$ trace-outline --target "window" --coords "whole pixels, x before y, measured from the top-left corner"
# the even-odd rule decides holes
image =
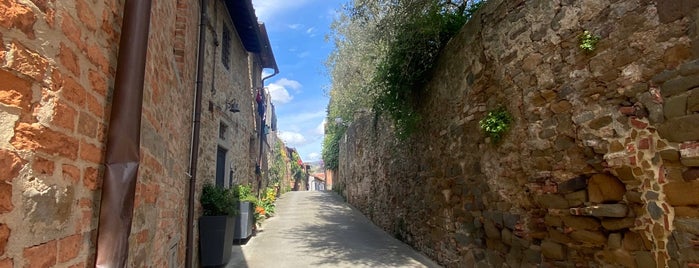
[[[222,48],[221,59],[224,66],[228,69],[230,68],[230,52],[231,40],[230,31],[228,27],[224,24],[223,26],[222,37]]]

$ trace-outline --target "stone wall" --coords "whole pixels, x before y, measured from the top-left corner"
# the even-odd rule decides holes
[[[0,134],[0,267],[90,267],[94,262],[106,133],[110,111],[123,6],[123,1],[39,1],[0,1]],[[128,267],[184,267],[189,163],[199,24],[199,0],[153,1],[146,67],[141,134],[141,160],[137,183],[133,225],[130,239]],[[249,149],[256,131],[254,100],[250,79],[259,78],[260,69],[254,67],[242,46],[222,1],[208,1],[212,24],[207,30],[200,159],[196,197],[196,216],[201,212],[198,203],[202,182],[214,182],[217,145],[228,149],[226,168],[226,186],[230,181],[244,183],[253,178],[255,165]],[[230,69],[221,64],[221,27],[226,22],[231,32]],[[233,99],[240,103],[241,113],[229,113],[224,105]],[[221,121],[229,126],[223,139],[219,138],[219,128]],[[198,259],[197,249],[193,256]]]
[[[354,120],[340,149],[340,166],[334,187],[382,228],[448,267],[532,267],[597,267],[612,264],[625,267],[685,267],[699,264],[699,253],[695,248],[699,224],[698,174],[699,114],[697,110],[699,78],[699,5],[693,1],[608,0],[604,1],[514,1],[490,0],[447,46],[419,107],[422,115],[420,130],[406,141],[397,140],[385,119],[361,114]],[[512,128],[499,144],[493,145],[482,133],[477,124],[486,112],[504,106],[515,118]],[[602,38],[592,53],[579,49],[579,37],[586,29]]]

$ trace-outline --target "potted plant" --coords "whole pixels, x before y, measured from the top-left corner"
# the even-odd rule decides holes
[[[240,185],[235,188],[236,192],[235,194],[238,199],[238,205],[240,213],[236,217],[236,226],[233,239],[236,240],[244,240],[248,238],[252,235],[253,228],[255,220],[254,217],[254,205],[258,199],[253,195],[251,186],[247,185]]]
[[[225,264],[229,261],[231,254],[231,242],[235,229],[235,216],[237,215],[238,201],[234,193],[231,189],[225,189],[208,183],[203,186],[202,196],[200,200],[203,212],[203,216],[199,218],[199,234],[201,266],[220,266]]]

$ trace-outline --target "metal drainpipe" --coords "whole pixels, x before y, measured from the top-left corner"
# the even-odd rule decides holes
[[[200,0],[200,14],[199,37],[195,94],[193,117],[193,122],[192,141],[190,151],[190,173],[188,200],[186,251],[185,267],[192,268],[193,257],[192,257],[194,248],[193,244],[193,232],[195,197],[197,174],[198,156],[200,137],[200,126],[202,105],[201,102],[202,98],[203,82],[204,66],[206,31],[205,27],[207,23],[208,19],[206,14],[207,10],[205,0]]]
[[[264,143],[264,132],[265,126],[264,121],[264,117],[261,116],[260,120],[259,149],[259,154],[257,162],[257,165],[260,169],[261,171],[262,166],[263,147]],[[264,90],[264,86],[265,80],[270,78],[278,74],[279,72],[278,68],[274,68],[274,73],[269,75],[265,77],[261,80],[262,88],[261,88],[263,96],[265,94]],[[258,198],[260,198],[261,190],[261,172],[260,173],[255,175],[258,177]]]
[[[112,107],[107,138],[105,161],[106,168],[104,173],[99,215],[95,267],[125,267],[128,256],[128,240],[132,223],[136,182],[140,159],[140,127],[142,111],[142,104],[151,7],[151,0],[125,0],[123,22],[119,46]]]

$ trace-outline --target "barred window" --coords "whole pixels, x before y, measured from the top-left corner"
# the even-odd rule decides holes
[[[231,39],[230,32],[229,28],[225,25],[223,25],[222,38],[222,48],[221,59],[224,66],[228,69],[230,68],[230,53]]]

